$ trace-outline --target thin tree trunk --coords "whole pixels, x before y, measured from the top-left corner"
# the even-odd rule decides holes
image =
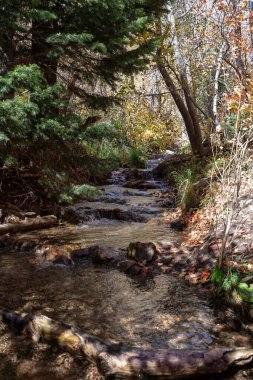
[[[214,94],[213,99],[212,112],[214,119],[214,130],[211,132],[215,132],[218,126],[219,126],[218,111],[217,107],[218,105],[218,101],[219,83],[219,79],[223,61],[223,54],[226,44],[226,42],[224,41],[220,49],[218,56],[217,68],[216,69],[214,81]]]
[[[192,149],[193,153],[196,154],[203,155],[203,148],[202,141],[200,141],[196,137],[195,132],[195,128],[190,114],[186,106],[175,85],[165,66],[161,63],[158,63],[158,68],[171,94],[183,119],[185,124],[186,129]]]
[[[195,140],[198,147],[199,152],[202,156],[204,154],[203,150],[202,137],[201,129],[199,121],[199,119],[195,105],[193,104],[192,97],[194,100],[194,96],[191,92],[191,90],[187,79],[185,76],[181,75],[184,94],[188,110],[192,120],[194,127]]]
[[[174,54],[176,62],[178,67],[179,75],[181,82],[187,107],[193,123],[194,127],[195,138],[198,146],[202,148],[202,140],[201,131],[198,114],[197,115],[197,110],[192,100],[195,98],[192,89],[191,91],[192,85],[192,79],[189,65],[187,60],[185,56],[181,53],[180,46],[177,33],[176,21],[175,17],[173,13],[173,9],[171,5],[168,5],[168,10],[169,12],[168,16],[168,20],[171,26],[171,32],[173,37],[172,39],[172,43],[174,50]],[[202,151],[199,153],[203,154],[203,150]]]

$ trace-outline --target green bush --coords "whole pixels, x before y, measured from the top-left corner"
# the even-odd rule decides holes
[[[80,185],[76,185],[72,187],[66,191],[60,194],[59,199],[61,203],[68,204],[74,203],[76,201],[83,198],[90,200],[92,199],[99,194],[100,194],[100,191],[95,187],[87,184],[84,184]]]
[[[113,140],[120,137],[121,138],[119,130],[111,123],[103,123],[99,124],[95,124],[88,127],[84,133],[84,138],[87,139],[96,139],[102,141],[100,140],[106,139],[109,141]]]
[[[142,168],[145,167],[145,161],[147,157],[146,156],[144,152],[139,148],[132,147],[129,152],[129,157],[128,161],[130,166],[134,166]]]
[[[42,73],[37,65],[31,65],[27,66],[17,66],[14,70],[9,72],[4,76],[0,77],[0,141],[10,141],[12,145],[21,144],[24,146],[30,146],[37,143],[38,140],[58,139],[64,141],[75,141],[79,135],[82,120],[77,114],[73,113],[64,112],[66,105],[61,96],[64,91],[63,86],[56,84],[52,86],[47,85],[43,79]]]
[[[226,267],[218,268],[220,267],[215,267],[210,277],[210,281],[215,284],[218,295],[224,295],[230,304],[234,304],[236,305],[241,304],[244,302],[249,303],[253,303],[253,286],[251,282],[253,278],[252,272],[242,272],[233,268]]]

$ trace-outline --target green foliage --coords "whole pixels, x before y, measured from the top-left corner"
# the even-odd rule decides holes
[[[144,152],[139,148],[133,147],[130,149],[129,156],[129,161],[128,161],[131,166],[140,167],[142,168],[145,167],[145,161],[147,157],[146,156]]]
[[[44,81],[40,69],[36,64],[29,66],[17,66],[14,70],[9,72],[4,76],[0,78],[0,97],[2,97],[2,101],[0,101],[0,126],[1,140],[10,141],[13,143],[19,143],[27,145],[34,143],[40,139],[46,140],[52,138],[66,140],[73,140],[77,137],[81,120],[77,115],[61,112],[65,106],[64,102],[60,98],[62,87],[58,84],[49,87]],[[4,99],[5,96],[14,92],[15,96],[11,96],[10,99]]]
[[[250,284],[244,282],[240,282],[237,287],[237,290],[239,294],[244,301],[249,303],[253,303],[253,284],[248,285]]]
[[[102,139],[113,140],[120,137],[121,139],[120,132],[120,131],[116,129],[115,125],[112,123],[102,123],[100,124],[95,124],[87,128],[85,132],[84,133],[84,138],[92,139],[96,139],[101,141],[104,140]]]
[[[106,123],[84,129],[84,121],[82,111],[84,107],[106,107],[113,99],[112,90],[123,75],[137,72],[149,62],[149,54],[156,48],[156,39],[153,34],[144,32],[153,25],[166,0],[151,1],[147,0],[54,0],[50,1],[36,0],[2,0],[0,6],[0,140],[1,147],[0,156],[1,164],[8,161],[9,157],[13,157],[12,164],[18,167],[28,166],[41,176],[39,185],[47,190],[49,199],[54,199],[72,184],[72,190],[66,190],[62,197],[69,200],[91,194],[91,189],[86,186],[76,187],[78,183],[83,183],[105,177],[112,170],[131,161],[140,161],[139,156],[125,145],[126,137],[113,123]]]
[[[107,123],[101,123],[93,125],[87,128],[84,134],[85,139],[81,142],[85,149],[86,153],[90,160],[91,169],[92,168],[102,175],[108,175],[113,170],[124,165],[143,167],[145,159],[145,155],[141,149],[135,147],[129,146],[125,133],[121,125],[116,119]]]
[[[4,165],[8,167],[15,167],[15,166],[17,167],[18,166],[18,162],[16,158],[12,156],[10,156],[10,155],[6,157],[4,161]]]
[[[223,291],[227,292],[232,290],[239,282],[240,278],[237,272],[233,271],[229,272],[227,269],[223,268],[215,267],[210,277],[210,281],[216,284],[217,286],[218,291],[222,292]]]
[[[245,277],[245,273],[241,273],[235,269],[232,269],[228,267],[224,267],[220,268],[219,267],[215,267],[210,277],[210,281],[216,285],[216,290],[220,295],[222,294],[227,295],[228,301],[231,296],[230,302],[233,303],[236,299],[236,303],[240,303],[240,300],[249,303],[253,303],[253,285],[248,283],[248,281],[252,280],[253,276],[251,275]]]
[[[101,177],[105,177],[112,171],[125,164],[128,164],[130,161],[129,156],[130,152],[130,148],[121,144],[117,144],[115,141],[111,142],[105,139],[101,141],[97,140],[87,140],[83,142],[83,146],[86,153],[86,161],[89,167],[89,171],[96,173],[96,175]]]
[[[24,0],[2,0],[0,7],[0,35],[5,36],[0,46],[11,67],[15,66],[17,61],[25,61],[29,64],[37,63],[43,72],[44,78],[48,81],[50,71],[55,70],[60,59],[65,74],[77,75],[78,79],[91,84],[97,83],[98,79],[102,82],[112,85],[119,79],[122,73],[127,74],[135,72],[143,68],[149,61],[148,54],[156,48],[156,39],[151,33],[143,38],[143,34],[154,22],[156,17],[160,15],[165,0],[158,0],[154,2],[147,0],[76,0],[72,1],[66,0],[36,1]],[[90,91],[91,87],[86,91],[83,85],[78,94],[90,104],[97,100],[99,104],[102,98]],[[10,55],[10,49],[12,45],[14,49]]]
[[[184,143],[180,148],[180,153],[185,154],[187,154],[191,153],[191,147],[190,143]]]
[[[101,192],[95,187],[87,184],[83,184],[81,185],[76,185],[72,187],[66,191],[60,194],[60,195],[59,199],[61,203],[68,204],[74,203],[76,201],[83,198],[90,200],[96,196]]]

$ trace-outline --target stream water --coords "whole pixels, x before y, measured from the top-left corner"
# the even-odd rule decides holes
[[[129,277],[116,269],[99,267],[86,260],[71,268],[53,266],[47,267],[39,267],[35,265],[31,253],[3,251],[0,256],[0,292],[1,308],[19,310],[23,309],[41,312],[51,317],[78,327],[101,338],[121,341],[126,346],[136,346],[146,348],[205,348],[215,346],[218,341],[214,333],[215,321],[211,310],[204,299],[194,290],[172,276],[160,275],[153,277]],[[162,206],[164,201],[163,194],[170,189],[164,184],[152,179],[151,168],[159,162],[154,159],[148,163],[147,169],[136,171],[134,176],[141,177],[149,189],[126,188],[127,176],[133,177],[129,170],[123,169],[114,173],[106,186],[102,186],[100,196],[92,201],[79,203],[75,208],[81,221],[78,226],[66,225],[44,231],[28,233],[26,237],[48,237],[59,244],[86,247],[93,245],[108,246],[116,248],[126,248],[130,242],[137,241],[143,242],[165,240],[181,241],[181,235],[170,228],[166,222],[166,216],[170,211]],[[59,371],[58,354],[50,352],[50,359],[43,350],[43,344],[38,348],[31,347],[28,342],[21,337],[13,336],[4,326],[0,324],[0,380],[17,379],[72,379],[77,380],[85,377],[85,369],[65,368],[63,372]],[[129,215],[134,219],[136,215],[144,218],[146,222],[128,221]],[[114,219],[116,209],[116,216],[120,216],[121,220]]]

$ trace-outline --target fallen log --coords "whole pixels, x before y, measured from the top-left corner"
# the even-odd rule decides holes
[[[5,224],[0,224],[0,235],[3,235],[9,233],[16,233],[26,231],[30,231],[40,229],[42,229],[54,226],[57,224],[57,217],[53,215],[49,215],[51,216],[46,216],[28,220],[30,221],[21,221],[20,223],[16,223],[12,224],[11,223]]]
[[[201,375],[212,373],[219,373],[226,370],[232,366],[244,365],[250,362],[253,357],[253,350],[242,348],[222,348],[198,350],[149,350],[133,349],[125,351],[120,344],[113,344],[103,341],[98,338],[80,331],[68,325],[54,320],[43,315],[20,315],[16,313],[8,312],[2,312],[2,318],[4,323],[17,330],[30,336],[34,342],[43,341],[55,343],[64,349],[70,350],[73,353],[80,355],[95,362],[101,374],[107,379],[111,379],[116,377],[125,378],[153,378],[180,379],[186,376]]]

